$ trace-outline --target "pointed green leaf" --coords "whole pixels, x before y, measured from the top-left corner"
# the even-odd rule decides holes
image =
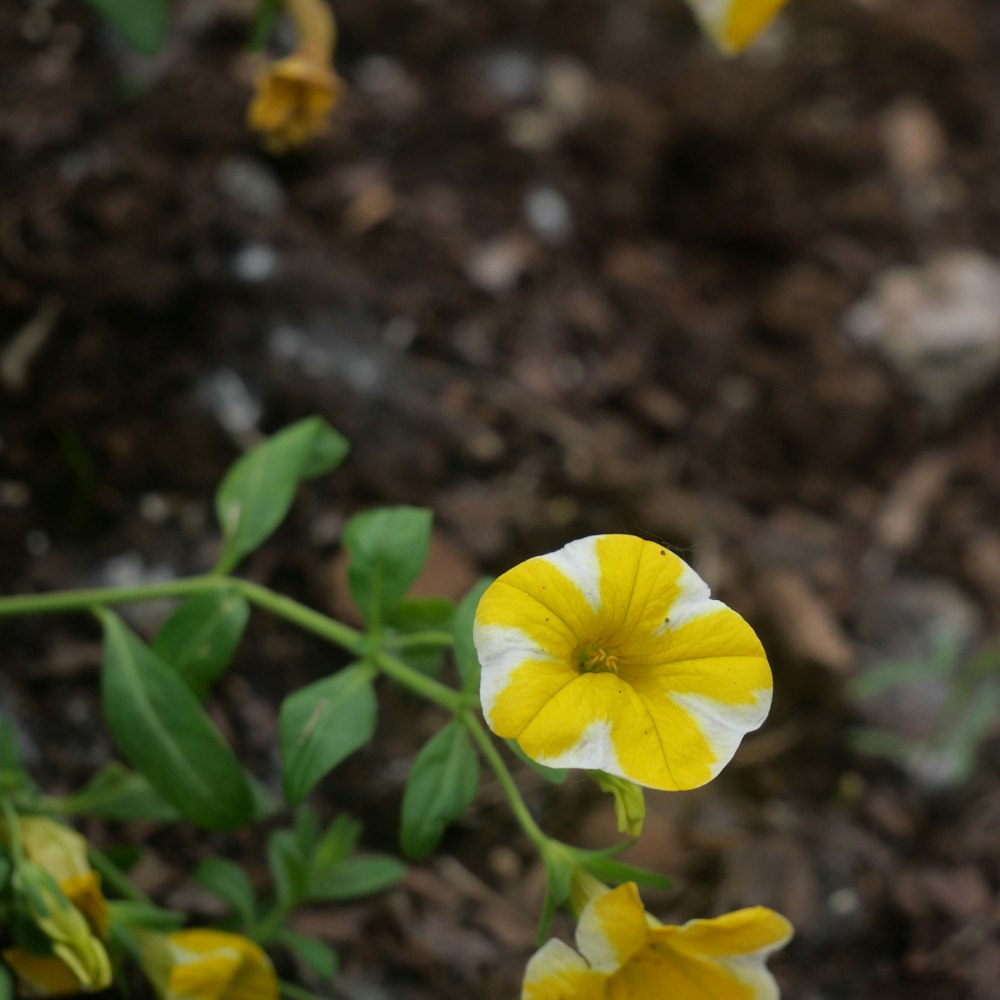
[[[464,691],[478,695],[480,683],[480,664],[473,640],[473,626],[476,609],[483,594],[492,581],[491,578],[481,578],[458,605],[453,622],[454,648],[454,655]]]
[[[323,875],[338,866],[354,849],[360,836],[362,828],[360,822],[345,814],[341,814],[332,821],[315,846],[311,858],[311,870],[318,875]]]
[[[344,543],[350,554],[348,581],[353,597],[368,625],[382,625],[386,620],[390,611],[406,594],[421,572],[428,553],[432,516],[428,509],[400,506],[373,510],[355,516],[346,525],[343,536]]]
[[[600,851],[591,851],[575,848],[570,849],[580,866],[600,880],[615,885],[630,881],[660,889],[670,889],[673,883],[666,876],[616,860],[614,855],[634,845],[635,839]]]
[[[161,50],[165,40],[167,24],[167,0],[88,0],[92,5],[99,10],[130,44],[145,54],[154,55]]]
[[[249,615],[249,605],[241,595],[231,591],[219,590],[190,597],[180,604],[161,627],[151,647],[165,662],[176,670],[199,697],[204,697],[210,686],[227,668],[243,634]]]
[[[421,858],[436,847],[446,827],[464,813],[475,797],[479,778],[478,757],[464,725],[454,720],[443,728],[422,748],[411,769],[402,804],[401,843],[405,856],[413,860]]]
[[[116,762],[111,762],[95,775],[90,782],[77,792],[62,801],[60,809],[68,815],[86,815],[121,821],[168,821],[178,818],[178,813],[152,786],[146,778]]]
[[[99,613],[104,628],[105,657],[102,675],[102,700],[105,715],[115,741],[129,762],[148,779],[155,789],[184,816],[209,829],[229,829],[250,820],[254,810],[254,801],[240,764],[187,685],[112,612],[103,609]]]
[[[331,980],[336,974],[339,964],[336,952],[325,943],[311,936],[304,935],[284,927],[276,931],[274,939],[292,952],[323,980]]]
[[[204,860],[195,872],[194,879],[207,890],[227,903],[239,918],[244,929],[252,925],[255,918],[255,895],[252,884],[245,870],[239,865],[225,858],[216,857]]]
[[[349,447],[345,439],[317,416],[295,423],[251,449],[230,468],[216,494],[216,512],[225,540],[217,567],[220,572],[227,572],[245,556],[254,550],[278,527],[290,508],[299,482],[332,470],[344,459]]]
[[[374,894],[391,887],[400,881],[406,872],[406,866],[396,858],[386,855],[354,856],[338,867],[322,876],[314,877],[308,888],[308,898],[317,901],[349,900]]]
[[[374,671],[368,664],[357,664],[292,693],[282,704],[279,720],[279,734],[282,757],[282,779],[286,798],[293,807],[301,802],[316,783],[345,758],[369,741],[374,733],[377,706],[373,683]]]
[[[286,829],[280,829],[272,832],[268,842],[267,852],[268,864],[275,885],[279,903],[289,909],[305,898],[309,881],[308,861],[303,855],[295,831]]]

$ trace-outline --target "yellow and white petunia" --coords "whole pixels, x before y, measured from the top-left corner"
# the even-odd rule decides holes
[[[561,941],[551,939],[528,962],[521,1000],[775,1000],[780,996],[777,984],[765,964],[767,957],[789,941],[793,932],[790,923],[778,913],[763,907],[752,907],[707,920],[693,920],[681,926],[663,925],[646,913],[633,882],[593,897],[581,912],[576,935],[577,952]]]
[[[705,31],[725,54],[734,54],[744,49],[767,27],[786,4],[788,0],[688,0],[689,4]]]
[[[710,597],[709,587],[685,562],[662,546],[630,535],[597,535],[572,542],[556,552],[527,560],[500,576],[485,592],[475,613],[474,640],[482,667],[481,698],[485,719],[498,736],[515,740],[527,755],[543,765],[601,770],[654,789],[677,790],[694,788],[714,778],[734,754],[743,736],[763,723],[771,704],[772,678],[762,646],[751,628],[738,614]]]
[[[277,1000],[279,994],[277,977],[269,958],[257,944],[242,935],[210,929],[192,928],[167,935],[148,932],[138,936],[139,949],[143,968],[162,1000]]]

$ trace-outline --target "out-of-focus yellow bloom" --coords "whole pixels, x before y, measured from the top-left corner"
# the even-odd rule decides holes
[[[711,780],[733,756],[743,736],[763,723],[771,704],[772,678],[763,649],[752,629],[739,615],[711,597],[708,586],[686,563],[663,547],[630,535],[601,535],[575,541],[556,552],[524,562],[499,577],[485,592],[476,612],[474,639],[482,667],[481,700],[487,723],[501,738],[514,738],[529,757],[545,765],[600,770],[649,787],[668,790],[690,789]]]
[[[139,935],[139,946],[143,967],[162,1000],[277,1000],[279,993],[277,977],[269,958],[259,946],[241,935],[209,929],[192,928],[167,935],[148,933]]]
[[[37,955],[19,947],[6,948],[2,957],[18,978],[21,991],[27,995],[58,996],[103,990],[111,984],[112,973],[109,958],[101,940],[107,933],[108,909],[100,887],[99,875],[89,867],[85,838],[69,828],[43,817],[21,817],[17,823],[23,859],[15,874],[35,923],[53,947],[50,955]],[[58,886],[59,894],[50,889],[53,881]],[[9,841],[11,832],[4,830],[4,840]]]
[[[687,0],[699,21],[721,51],[727,54],[734,54],[746,48],[766,26],[770,23],[788,0]]]
[[[768,955],[788,942],[793,932],[790,923],[778,913],[763,907],[746,908],[711,920],[693,920],[682,926],[662,925],[645,912],[634,882],[599,894],[582,908],[575,938],[579,954],[563,942],[551,939],[528,962],[521,1000],[735,1000],[778,1000],[779,988],[765,965]]]
[[[336,38],[336,27],[332,12],[325,0],[285,0],[299,32],[299,46],[290,56],[270,64],[258,77],[255,94],[248,108],[248,126],[262,135],[264,144],[271,152],[280,153],[305,143],[324,129],[329,115],[338,102],[343,84],[332,68],[332,56]]]

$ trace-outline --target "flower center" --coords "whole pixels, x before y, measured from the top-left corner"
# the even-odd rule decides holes
[[[578,656],[579,668],[581,672],[609,672],[618,675],[619,671],[617,656],[600,647],[588,647],[580,650]]]

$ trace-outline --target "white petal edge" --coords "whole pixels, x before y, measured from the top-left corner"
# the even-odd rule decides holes
[[[605,536],[595,535],[570,542],[557,551],[538,557],[556,568],[579,589],[592,609],[597,612],[601,604],[600,591],[601,569],[596,547],[598,540]]]
[[[481,666],[480,698],[484,715],[492,727],[491,714],[501,693],[509,686],[513,674],[527,661],[542,661],[556,662],[551,655],[520,629],[508,626],[474,624],[473,638]]]
[[[568,973],[588,971],[589,967],[582,957],[562,940],[550,939],[530,959],[526,968],[522,992],[522,1000],[528,996],[528,988],[532,986],[543,986],[546,980]]]

